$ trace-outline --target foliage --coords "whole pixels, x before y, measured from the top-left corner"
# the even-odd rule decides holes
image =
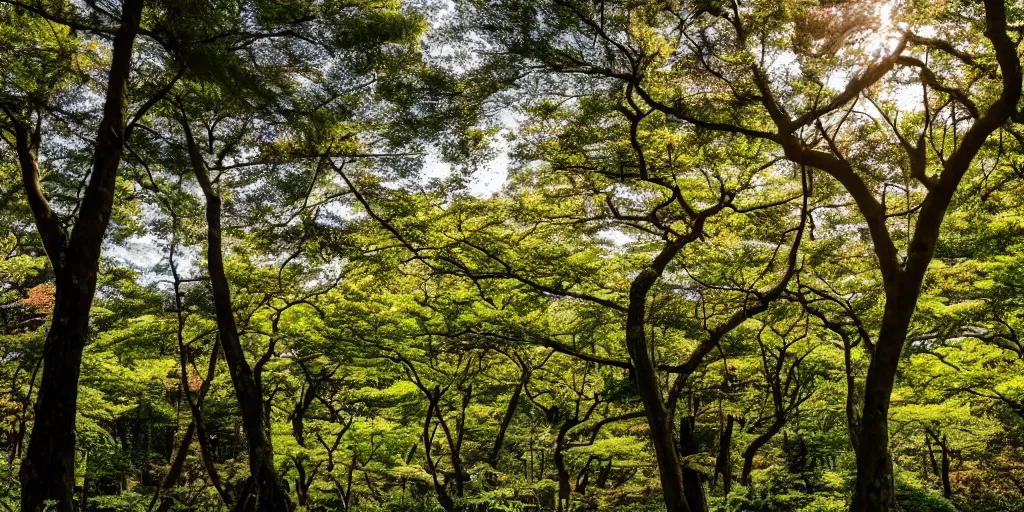
[[[1011,83],[1019,60],[1024,10],[1009,2],[699,1],[458,0],[453,2],[156,0],[144,2],[141,28],[130,54],[122,147],[77,388],[73,492],[76,509],[96,511],[252,510],[255,487],[276,480],[292,509],[303,511],[674,511],[673,484],[690,512],[858,512],[866,481],[894,491],[892,512],[1024,511],[1024,119]],[[46,229],[72,241],[84,207],[123,6],[115,2],[0,1],[0,400],[0,509],[18,510],[23,460],[31,437],[48,333],[61,317],[60,259]],[[887,469],[867,479],[864,461],[879,451]],[[272,478],[251,478],[263,463]]]

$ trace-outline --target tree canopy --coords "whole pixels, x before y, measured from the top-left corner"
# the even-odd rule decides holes
[[[1012,512],[1024,510],[1024,3],[1008,0],[485,0],[419,1],[0,0],[0,510],[29,512],[318,511]]]

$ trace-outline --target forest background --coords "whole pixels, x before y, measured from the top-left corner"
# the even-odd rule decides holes
[[[1024,116],[1021,110],[1024,4],[1016,0],[423,0],[0,0],[0,509],[11,511],[506,511],[829,512],[1024,511]]]

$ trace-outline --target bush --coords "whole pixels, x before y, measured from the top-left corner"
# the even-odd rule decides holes
[[[917,487],[904,484],[897,480],[895,491],[898,512],[957,512],[957,510],[949,500],[934,492]]]

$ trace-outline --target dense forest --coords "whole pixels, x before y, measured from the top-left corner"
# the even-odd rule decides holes
[[[1008,0],[0,0],[0,511],[311,511],[1024,512],[1024,3]]]

